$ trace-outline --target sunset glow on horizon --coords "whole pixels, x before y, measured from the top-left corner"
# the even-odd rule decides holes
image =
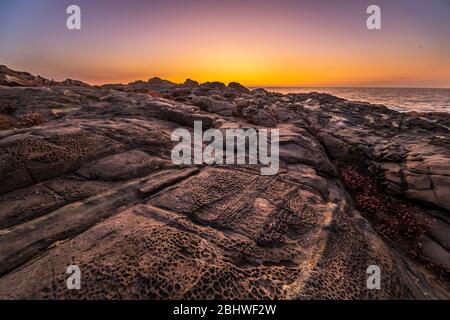
[[[127,82],[156,76],[176,82],[182,82],[189,77],[200,82],[213,81],[237,81],[248,86],[381,86],[404,87],[450,87],[450,2],[443,0],[420,1],[414,0],[384,1],[311,1],[292,0],[268,1],[208,1],[192,0],[130,1],[44,0],[40,1],[8,0],[0,3],[0,63],[14,69],[27,71],[57,80],[71,78],[94,84]],[[65,28],[66,9],[69,4],[78,4],[82,11],[82,30],[72,31]],[[382,30],[367,30],[366,25],[366,8],[371,4],[378,4],[382,10]]]

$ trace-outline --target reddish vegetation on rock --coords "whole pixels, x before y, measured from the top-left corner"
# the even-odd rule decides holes
[[[24,124],[26,126],[35,126],[41,124],[46,120],[44,116],[42,114],[30,111],[28,111],[20,117],[20,119]]]
[[[359,173],[355,169],[346,168],[341,171],[341,178],[347,190],[350,190],[356,202],[357,207],[374,222],[374,227],[384,236],[390,239],[397,240],[406,240],[413,249],[415,254],[420,255],[423,244],[423,238],[427,229],[430,227],[431,222],[423,218],[423,213],[416,207],[396,199],[382,191],[373,178]]]

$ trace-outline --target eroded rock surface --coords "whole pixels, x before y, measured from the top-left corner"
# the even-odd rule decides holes
[[[434,222],[426,231],[423,250],[436,266],[449,269],[450,116],[446,114],[401,114],[385,107],[353,102],[322,94],[278,94],[259,89],[251,91],[235,82],[228,86],[215,82],[200,84],[191,80],[179,85],[158,78],[121,85],[90,86],[73,80],[58,83],[1,67],[0,72],[0,110],[10,121],[0,135],[0,298],[15,299],[100,299],[111,298],[134,299],[376,299],[450,298],[448,283],[381,237],[355,207],[353,200],[341,182],[339,171],[342,165],[363,165],[378,178],[387,193],[418,205]],[[202,121],[203,128],[278,128],[280,132],[280,172],[274,176],[261,176],[258,168],[250,165],[176,166],[171,162],[171,133],[178,128],[192,129],[194,121]],[[66,267],[77,264],[82,272],[82,290],[66,290]],[[368,290],[366,268],[376,264],[382,271],[381,290]],[[46,121],[28,128],[18,119],[28,111],[44,114]]]

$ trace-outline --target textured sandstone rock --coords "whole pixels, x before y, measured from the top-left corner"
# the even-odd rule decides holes
[[[251,91],[233,82],[228,87],[218,82],[199,84],[191,80],[179,85],[158,78],[121,85],[94,87],[72,80],[59,83],[0,67],[0,104],[7,104],[10,119],[16,119],[29,110],[44,114],[47,121],[35,127],[26,128],[17,123],[0,133],[0,298],[127,299],[233,299],[365,299],[450,298],[449,287],[400,251],[384,242],[355,208],[338,175],[339,165],[364,166],[379,178],[386,191],[401,199],[412,199],[434,222],[427,232],[424,252],[437,265],[445,266],[449,263],[450,116],[443,114],[400,114],[385,107],[353,102],[318,93],[281,95],[261,89]],[[278,128],[280,132],[280,173],[272,177],[260,176],[257,165],[176,167],[170,160],[172,130],[182,127],[192,131],[193,121],[202,121],[203,128]],[[65,283],[67,265],[78,264],[83,272],[83,290],[67,291]],[[367,266],[378,264],[384,272],[382,290],[366,290]]]
[[[1,209],[0,216],[0,227],[4,228],[27,221],[45,214],[64,205],[66,202],[63,198],[48,188],[42,185],[35,185],[31,187],[22,189],[17,191],[4,194],[0,196],[0,205]]]
[[[156,169],[171,165],[171,162],[155,157],[149,156],[146,152],[132,150],[134,151],[126,152],[110,156],[97,161],[95,163],[83,166],[77,171],[77,174],[88,179],[97,179],[105,181],[110,181],[127,180],[144,175]]]

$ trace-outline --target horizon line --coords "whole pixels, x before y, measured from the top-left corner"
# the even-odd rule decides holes
[[[360,89],[364,88],[385,89],[450,89],[450,86],[423,86],[391,85],[322,85],[318,84],[314,85],[304,85],[300,84],[292,85],[286,85],[282,84],[276,85],[261,84],[255,85],[247,85],[236,80],[228,82],[224,82],[219,80],[209,80],[205,82],[197,81],[188,76],[185,81],[189,79],[197,82],[200,84],[208,82],[220,82],[226,84],[233,82],[237,82],[246,87],[252,89],[262,88],[275,89],[314,88],[327,88],[332,89],[349,88]],[[42,77],[51,80],[57,81],[74,80],[84,82],[92,86],[115,85],[113,84],[127,85],[133,82],[140,81],[147,81],[153,78],[157,78],[177,84],[182,84],[185,82],[178,82],[169,80],[163,76],[150,76],[147,80],[137,79],[127,82],[117,81],[119,82],[101,82],[97,83],[86,80],[70,78],[66,78],[62,80],[55,80],[55,78],[38,74],[31,71],[12,69],[5,64],[0,63],[0,66],[3,66],[15,72],[26,72],[37,77]]]
[[[362,89],[366,88],[379,89],[437,89],[450,90],[450,86],[448,87],[428,87],[406,86],[366,86],[351,85],[333,86],[335,85],[328,86],[324,86],[318,85],[314,86],[294,85],[295,86],[289,85],[276,86],[272,85],[268,86],[261,85],[255,86],[246,86],[249,88],[253,88],[257,89],[258,88],[281,89],[285,89],[306,88],[304,89],[310,88],[315,89],[313,88],[336,89],[348,88],[351,89]]]

